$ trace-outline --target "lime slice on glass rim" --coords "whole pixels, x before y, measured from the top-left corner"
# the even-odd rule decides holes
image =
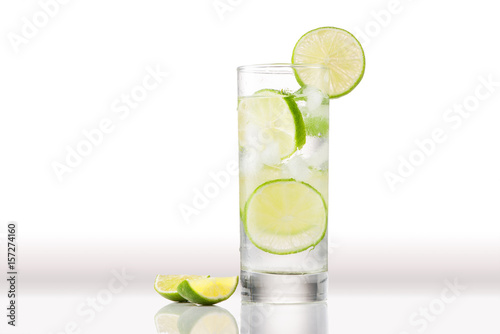
[[[292,60],[292,64],[322,64],[328,68],[328,82],[325,91],[332,98],[337,98],[346,94],[353,90],[361,80],[364,74],[365,66],[365,59],[364,52],[358,40],[350,33],[343,29],[332,27],[322,27],[310,31],[303,35],[297,42],[293,51]],[[303,86],[308,85],[319,87],[323,87],[324,78],[318,70],[299,67],[295,69],[298,82]]]
[[[279,255],[298,253],[316,245],[324,238],[327,226],[327,208],[326,203],[320,193],[309,184],[291,179],[279,179],[267,182],[261,185],[255,190],[246,203],[243,216],[243,223],[246,235],[255,246],[266,252]]]
[[[155,279],[154,288],[161,296],[172,301],[184,302],[188,301],[177,292],[177,288],[180,283],[188,279],[193,280],[207,278],[210,276],[188,275],[157,275]]]
[[[186,280],[179,284],[177,290],[180,295],[187,300],[193,303],[205,305],[211,305],[228,299],[234,292],[238,284],[238,276],[232,277],[219,277],[190,280]]]
[[[304,123],[301,112],[291,95],[287,95],[279,91],[270,89],[264,89],[256,92],[249,98],[244,98],[240,100],[238,105],[239,123],[239,140],[240,144],[243,148],[254,149],[261,151],[266,148],[269,143],[276,143],[280,159],[284,159],[290,156],[305,144],[306,137]]]

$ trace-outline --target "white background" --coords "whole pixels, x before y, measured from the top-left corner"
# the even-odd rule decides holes
[[[366,73],[360,85],[347,96],[331,101],[330,194],[331,287],[335,292],[350,284],[442,283],[443,278],[459,278],[480,290],[497,288],[500,277],[500,153],[500,79],[498,34],[500,27],[496,3],[487,0],[465,1],[400,0],[320,1],[209,0],[199,1],[122,0],[106,1],[67,1],[38,31],[15,47],[12,35],[22,36],[23,26],[42,10],[39,1],[17,0],[0,3],[0,158],[0,219],[4,235],[7,221],[19,222],[19,272],[25,296],[76,289],[95,289],[104,285],[114,269],[125,268],[136,277],[131,285],[149,295],[156,273],[194,273],[218,275],[238,275],[238,184],[235,174],[204,207],[186,219],[180,207],[193,206],[194,195],[212,181],[209,173],[220,173],[237,160],[236,67],[250,63],[289,62],[295,42],[303,33],[321,26],[337,26],[353,32],[365,47]],[[445,131],[446,139],[393,190],[384,176],[387,172],[397,173],[400,155],[406,159],[418,148],[414,141],[429,138],[437,127]],[[83,131],[95,130],[103,119],[111,119],[114,127],[81,163],[59,179],[53,169],[54,162],[65,163],[69,147],[75,149],[85,138]],[[116,100],[136,89],[148,74],[147,67],[169,73],[123,120],[112,108]],[[443,119],[448,109],[466,102],[479,102],[460,124]],[[487,94],[481,78],[495,82],[487,98],[473,98],[477,89]],[[43,330],[58,330],[58,319],[45,324]]]

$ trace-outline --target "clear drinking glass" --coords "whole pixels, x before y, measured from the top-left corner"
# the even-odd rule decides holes
[[[238,68],[238,98],[240,193],[240,214],[241,238],[240,243],[242,300],[249,302],[295,303],[325,300],[327,293],[328,247],[327,243],[329,97],[324,93],[326,89],[328,69],[320,65],[267,64],[261,65],[242,66]],[[306,85],[303,81],[315,83]]]

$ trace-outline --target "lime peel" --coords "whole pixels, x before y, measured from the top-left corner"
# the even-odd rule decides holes
[[[233,277],[218,277],[184,281],[178,285],[177,290],[180,295],[187,300],[193,303],[205,305],[211,305],[228,299],[233,294],[237,287],[239,279],[237,275]]]
[[[180,283],[188,279],[193,280],[207,278],[211,276],[207,275],[203,276],[197,275],[157,275],[155,279],[154,288],[161,296],[172,301],[184,302],[188,301],[177,292],[177,288]]]

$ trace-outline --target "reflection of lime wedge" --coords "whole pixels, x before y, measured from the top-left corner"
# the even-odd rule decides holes
[[[325,201],[319,192],[308,184],[290,179],[280,179],[264,183],[257,188],[246,203],[243,220],[245,231],[248,237],[255,246],[269,253],[281,255],[295,253],[303,251],[318,244],[324,237],[327,225],[327,209]]]
[[[226,300],[234,293],[238,284],[238,276],[233,277],[213,278],[209,278],[193,280],[187,280],[178,285],[177,290],[181,296],[193,303],[205,305],[211,305]]]
[[[239,116],[239,139],[240,145],[245,149],[253,149],[260,152],[269,147],[271,143],[277,144],[277,151],[278,159],[286,158],[299,149],[305,144],[305,138],[304,123],[300,112],[292,96],[283,95],[278,91],[267,89],[256,92],[252,97],[246,97],[241,99],[238,106]]]
[[[184,313],[180,318],[178,324],[180,334],[211,334],[215,333],[220,334],[238,334],[238,327],[235,319],[228,311],[218,306],[198,307],[190,307],[190,310]]]
[[[206,278],[210,276],[186,275],[157,275],[155,281],[154,287],[157,292],[164,297],[170,300],[175,301],[188,301],[178,294],[177,290],[177,286],[183,281],[189,279],[195,280],[194,279]]]
[[[172,303],[159,310],[156,314],[154,318],[156,327],[158,334],[179,334],[178,323],[181,315],[190,309],[194,307],[193,304],[181,303],[183,304]]]
[[[365,59],[363,50],[360,44],[352,34],[342,29],[331,27],[324,27],[310,31],[302,36],[296,44],[292,56],[292,63],[297,64],[305,63],[322,64],[328,67],[329,71],[328,83],[326,91],[331,98],[339,97],[348,93],[355,88],[362,78],[365,70]],[[323,87],[322,81],[325,80],[317,70],[304,68],[296,68],[299,83],[319,87]]]

